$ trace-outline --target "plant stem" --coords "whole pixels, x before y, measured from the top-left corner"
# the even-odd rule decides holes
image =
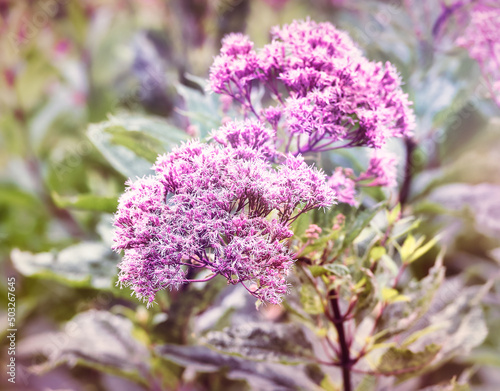
[[[333,317],[332,321],[337,332],[339,345],[340,345],[340,365],[342,369],[343,383],[343,387],[344,391],[352,391],[351,378],[351,371],[352,361],[350,355],[350,351],[345,332],[344,325],[345,320],[340,311],[338,292],[333,288],[329,293],[330,295],[330,301],[333,313]]]
[[[411,138],[405,138],[406,157],[404,177],[404,180],[400,190],[399,197],[399,201],[401,205],[405,204],[408,198],[410,191],[413,173],[413,154],[416,148],[416,142]]]

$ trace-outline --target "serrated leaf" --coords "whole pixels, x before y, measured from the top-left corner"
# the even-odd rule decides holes
[[[441,348],[438,344],[431,344],[426,346],[421,351],[414,351],[409,349],[394,347],[390,347],[381,357],[377,367],[377,372],[378,372],[384,375],[396,375],[404,373],[407,375],[412,372],[416,372],[430,363],[436,356]]]
[[[339,277],[343,277],[349,274],[349,270],[347,266],[339,263],[332,263],[334,264],[317,265],[313,265],[308,268],[313,276],[316,277],[324,275],[335,275]]]
[[[373,307],[376,303],[378,298],[377,285],[374,276],[370,273],[364,272],[363,277],[359,280],[355,286],[355,290],[360,290],[356,307],[355,308],[356,320],[359,322],[367,313],[371,311]]]
[[[409,345],[416,350],[429,343],[438,343],[442,345],[442,349],[433,361],[434,366],[458,355],[465,356],[474,348],[483,342],[488,333],[482,309],[476,304],[478,294],[483,294],[478,286],[466,287],[459,285],[446,288],[446,283],[440,290],[424,319],[412,333],[420,333],[419,338]]]
[[[339,277],[343,277],[349,274],[349,270],[348,267],[342,264],[338,263],[335,263],[331,264],[327,264],[322,266],[329,272]]]
[[[441,257],[439,257],[434,265],[429,271],[428,275],[421,280],[417,281],[413,280],[408,285],[402,292],[406,296],[410,299],[408,302],[398,302],[391,305],[384,311],[383,320],[383,326],[382,330],[375,338],[378,342],[393,335],[408,331],[414,324],[420,320],[428,310],[435,295],[444,279],[445,269],[443,266]]]
[[[46,252],[34,254],[30,252],[25,252],[15,249],[11,252],[11,259],[14,266],[20,273],[26,276],[55,279],[70,285],[83,286],[90,286],[98,288],[109,288],[117,273],[117,255],[112,252],[110,248],[99,242],[84,242],[70,246],[58,252]]]
[[[102,197],[91,194],[80,194],[76,196],[68,197],[62,197],[55,193],[52,193],[52,197],[56,205],[61,208],[67,208],[80,210],[99,211],[99,212],[112,213],[116,212],[118,203],[118,196],[112,197]]]
[[[207,344],[222,352],[256,360],[273,361],[277,361],[286,363],[306,361],[314,356],[311,344],[300,327],[294,324],[250,323],[242,325],[227,328],[222,331],[214,331],[207,334],[203,340]]]

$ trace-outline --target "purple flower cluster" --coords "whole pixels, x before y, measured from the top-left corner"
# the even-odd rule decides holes
[[[267,157],[273,157],[276,153],[275,144],[276,132],[268,128],[263,124],[257,120],[249,120],[241,121],[230,121],[226,123],[218,130],[212,133],[212,138],[220,144],[226,147],[229,146],[235,149],[242,148],[249,148],[261,151]]]
[[[346,33],[339,30],[329,23],[318,23],[308,20],[294,22],[288,25],[271,29],[272,41],[257,52],[248,37],[241,34],[231,34],[224,38],[220,55],[216,57],[210,71],[210,83],[212,90],[238,103],[245,117],[252,114],[262,123],[268,122],[275,132],[265,139],[274,142],[275,150],[296,155],[329,151],[341,148],[360,147],[380,149],[389,138],[410,136],[415,126],[415,119],[408,97],[401,89],[401,80],[393,65],[369,62]],[[329,182],[337,192],[340,201],[355,204],[355,187],[370,180],[369,186],[393,186],[395,182],[395,160],[379,158],[371,161],[368,171],[356,178],[351,171],[347,176],[342,167],[335,171]],[[232,126],[222,132],[228,135],[214,136],[218,142],[249,145],[249,135],[237,136],[238,129]],[[252,89],[259,84],[267,91],[262,102],[253,102]],[[269,142],[266,153],[272,158],[273,149]],[[262,132],[260,126],[256,138],[261,137]]]
[[[396,156],[393,154],[382,150],[374,151],[374,152],[370,160],[368,169],[357,178],[358,181],[370,181],[363,186],[374,186],[395,187],[397,184],[396,178],[397,172],[396,168],[397,160]]]
[[[196,141],[184,144],[170,153],[159,157],[154,167],[157,175],[127,182],[128,188],[121,197],[115,219],[115,250],[125,252],[120,266],[119,282],[123,285],[131,286],[137,296],[151,303],[159,290],[176,287],[187,282],[206,281],[218,275],[224,276],[230,284],[242,283],[255,297],[270,303],[279,303],[288,286],[285,278],[293,263],[293,255],[284,242],[293,235],[288,226],[301,214],[316,208],[330,206],[334,201],[334,191],[326,185],[324,175],[316,169],[308,166],[301,157],[288,156],[275,170],[265,158],[266,132],[257,123],[247,122],[243,124],[229,124],[221,131],[224,147],[216,144],[202,144]],[[239,126],[242,131],[258,130],[254,139],[245,139],[246,145],[239,144],[236,149],[231,146],[232,129]],[[192,278],[196,271],[209,273],[199,279]]]
[[[294,153],[317,152],[341,146],[365,146],[380,148],[388,137],[402,137],[410,134],[414,127],[414,117],[407,95],[402,92],[400,79],[392,64],[373,63],[367,60],[346,33],[339,30],[329,23],[317,23],[307,20],[272,29],[272,43],[266,45],[257,53],[248,37],[241,34],[230,34],[222,42],[221,54],[216,57],[210,71],[210,85],[214,92],[231,96],[245,108],[263,119],[285,117],[285,129],[290,138],[304,136],[293,149],[293,145],[288,143],[287,152],[291,149]],[[257,114],[251,99],[251,91],[256,82],[263,84],[277,101],[271,116],[267,110]],[[276,120],[270,122],[274,128],[277,124]]]
[[[498,35],[500,28],[500,7],[489,6],[485,4],[478,3],[473,9],[471,13],[471,20],[462,37],[457,40],[457,44],[467,49],[470,56],[477,61],[483,74],[487,80],[490,88],[490,93],[495,101],[500,107],[500,41]]]

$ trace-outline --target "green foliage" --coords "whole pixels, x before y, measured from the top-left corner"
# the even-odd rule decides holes
[[[377,371],[384,375],[394,375],[398,376],[400,375],[407,376],[408,373],[415,372],[429,364],[436,356],[440,350],[440,346],[432,344],[427,346],[421,351],[415,352],[409,349],[391,347],[383,354],[377,367]]]
[[[11,256],[13,265],[19,272],[25,276],[36,276],[40,278],[54,279],[77,287],[90,286],[97,288],[109,288],[115,279],[117,268],[117,257],[109,247],[100,242],[83,242],[64,249],[57,253],[53,252],[49,252],[33,254],[29,252],[24,252],[17,250],[12,251]]]
[[[102,212],[107,213],[113,213],[116,211],[118,203],[118,197],[101,197],[91,194],[81,194],[77,196],[71,197],[63,197],[56,195],[58,194],[53,193],[52,197],[59,208],[66,208],[80,210],[85,210]]]
[[[167,152],[177,144],[188,139],[187,135],[164,121],[157,118],[151,118],[131,116],[126,115],[117,117],[111,116],[109,120],[98,124],[90,125],[87,133],[90,139],[112,166],[120,173],[126,177],[134,178],[150,174],[150,169],[159,154]]]
[[[179,83],[175,84],[178,92],[184,100],[185,105],[185,109],[179,111],[184,115],[189,118],[190,123],[195,126],[198,132],[198,137],[203,139],[207,138],[213,129],[217,129],[221,125],[222,119],[222,113],[220,107],[219,96],[207,91],[205,80],[186,73],[185,77],[191,82],[195,84],[197,88],[191,88]]]

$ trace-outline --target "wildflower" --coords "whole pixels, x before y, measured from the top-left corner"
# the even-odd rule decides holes
[[[353,172],[349,169],[345,169],[341,167],[337,167],[333,174],[328,180],[328,184],[335,192],[337,196],[338,201],[352,205],[357,205],[357,202],[355,198],[356,193],[355,189],[356,183],[353,179]]]
[[[276,170],[263,158],[261,151],[252,148],[248,140],[233,148],[230,141],[226,148],[216,144],[202,144],[196,141],[187,143],[167,154],[159,157],[154,167],[157,175],[127,182],[127,189],[120,199],[115,221],[115,250],[124,250],[124,258],[120,265],[119,281],[122,285],[131,286],[137,296],[151,303],[159,290],[177,287],[184,283],[209,280],[217,275],[223,275],[230,284],[242,283],[255,297],[273,304],[279,303],[288,288],[286,277],[293,263],[293,257],[284,241],[294,235],[288,227],[299,215],[315,208],[330,206],[334,201],[334,192],[326,184],[324,175],[314,168],[307,166],[301,157],[289,156]],[[198,280],[191,278],[192,271],[205,270],[211,274]],[[225,130],[230,134],[231,126],[258,126],[257,122],[231,125]]]
[[[471,58],[475,59],[478,63],[483,74],[488,82],[491,95],[496,102],[500,107],[500,66],[500,43],[498,39],[498,32],[500,29],[500,8],[486,5],[479,3],[472,9],[470,25],[465,29],[463,36],[457,39],[457,44],[467,49]]]
[[[372,180],[363,186],[376,186],[395,187],[397,184],[396,178],[397,172],[396,168],[397,160],[396,156],[391,153],[383,151],[375,151],[372,155],[367,171],[361,174],[357,179],[358,181]]]
[[[216,57],[210,73],[212,91],[230,96],[263,120],[267,120],[275,129],[281,116],[285,118],[283,124],[289,138],[299,139],[294,153],[319,152],[342,147],[366,146],[379,149],[387,138],[409,136],[414,128],[415,124],[411,103],[401,89],[401,80],[395,69],[390,63],[382,64],[368,61],[347,34],[337,29],[329,23],[317,23],[307,20],[271,29],[272,41],[256,54],[249,38],[240,34],[227,36],[224,41],[220,56]],[[269,111],[265,109],[258,115],[250,99],[251,84],[262,83],[282,108]],[[292,144],[287,141],[287,153]]]
[[[256,53],[253,49],[253,44],[248,37],[240,33],[234,33],[226,36],[222,42],[221,54],[215,58],[210,71],[210,84],[213,91],[220,94],[224,94],[243,104],[250,99],[251,85],[256,76],[258,66]]]
[[[322,230],[320,227],[315,224],[310,224],[308,228],[305,232],[307,238],[311,240],[314,240],[319,238],[319,234],[323,231]]]
[[[257,120],[247,120],[245,121],[228,121],[217,131],[212,134],[212,138],[220,144],[227,147],[228,145],[233,148],[246,147],[260,151],[266,156],[273,157],[276,153],[274,140],[275,138],[275,132],[269,129]]]

